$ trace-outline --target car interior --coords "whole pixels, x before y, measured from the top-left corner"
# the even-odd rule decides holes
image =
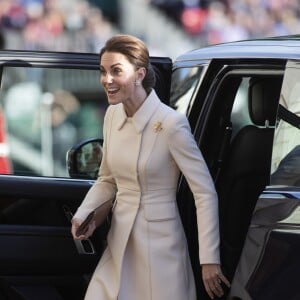
[[[218,84],[211,96],[215,99],[207,110],[206,119],[201,125],[203,133],[200,143],[200,147],[210,170],[215,183],[219,199],[221,246],[221,259],[224,273],[231,281],[233,277],[241,254],[254,207],[259,196],[269,182],[274,130],[276,125],[276,116],[283,76],[282,70],[271,70],[262,72],[251,69],[238,72],[229,72]],[[184,181],[178,195],[185,199],[184,203],[179,202],[179,207],[183,217],[191,255],[196,258],[198,254],[196,217],[193,211],[193,199],[187,185]],[[201,274],[200,266],[193,263],[195,278]],[[203,298],[203,286],[199,277],[197,289],[199,294]]]
[[[241,128],[233,138],[227,151],[225,162],[221,170],[216,183],[221,205],[221,223],[223,250],[223,256],[231,258],[227,267],[228,276],[232,278],[241,253],[243,245],[251,219],[251,214],[258,198],[269,181],[274,129],[276,118],[276,114],[280,91],[282,78],[254,78],[249,79],[248,100],[249,115],[252,123]]]

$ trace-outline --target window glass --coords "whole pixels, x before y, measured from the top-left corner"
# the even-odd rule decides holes
[[[280,108],[278,114],[278,119],[274,137],[271,172],[271,185],[293,185],[300,186],[300,132],[299,128],[300,120],[300,68],[295,64],[290,62],[287,66],[280,97]]]
[[[93,70],[14,67],[3,67],[2,72],[0,95],[0,173],[20,175],[68,177],[66,166],[66,152],[74,145],[85,139],[102,137],[102,129],[103,119],[107,103],[104,92],[99,82],[99,71]]]
[[[217,91],[214,95],[214,100],[211,104],[209,115],[209,119],[207,121],[201,144],[201,149],[213,177],[217,177],[227,157],[231,142],[241,129],[251,124],[252,124],[249,112],[248,97],[249,81],[251,77],[240,75],[232,75],[229,73],[221,82],[216,90]]]
[[[234,123],[233,130],[233,135],[234,135],[243,127],[249,124],[252,124],[251,118],[249,112],[248,97],[248,93],[250,77],[241,77],[241,82],[237,90],[237,92],[234,98],[233,109],[232,107],[231,117],[231,121],[233,125]]]
[[[188,68],[180,68],[175,70],[172,75],[170,99],[170,105],[175,109],[180,112],[187,114],[189,109],[192,105],[194,98],[193,96],[199,81],[200,81],[202,70],[203,72],[203,67],[192,67]]]

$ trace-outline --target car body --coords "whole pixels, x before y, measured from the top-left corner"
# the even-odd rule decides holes
[[[169,58],[151,57],[157,76],[156,90],[162,100],[188,117],[192,130],[209,168],[219,196],[219,205],[222,269],[233,284],[222,299],[298,299],[300,294],[296,283],[299,273],[300,224],[299,209],[300,188],[297,179],[297,157],[299,129],[298,116],[300,112],[300,36],[290,36],[221,44],[191,51],[180,56],[173,63]],[[70,219],[95,179],[95,163],[90,170],[85,170],[91,149],[99,151],[101,145],[103,116],[107,106],[104,93],[99,84],[98,54],[9,51],[0,51],[1,77],[0,102],[5,116],[7,141],[10,151],[11,174],[0,174],[0,291],[6,299],[45,299],[43,295],[49,295],[47,299],[82,299],[90,277],[104,249],[107,223],[98,229],[89,241],[74,243],[70,233]],[[178,187],[178,204],[187,238],[199,299],[208,299],[201,282],[201,272],[198,255],[197,229],[193,197],[185,180],[181,176]],[[63,160],[69,148],[68,164]]]

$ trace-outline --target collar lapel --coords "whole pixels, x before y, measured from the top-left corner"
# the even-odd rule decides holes
[[[159,105],[160,101],[156,94],[154,90],[152,90],[152,91],[142,105],[134,115],[133,118],[133,123],[138,133],[142,132],[156,110]]]
[[[142,105],[138,110],[133,116],[132,118],[133,124],[137,132],[137,133],[141,133],[144,129],[147,124],[156,110],[160,103],[160,101],[156,94],[154,90],[153,89]],[[118,127],[117,125],[118,130],[121,130],[127,120],[127,117],[124,108],[122,104],[118,105]]]

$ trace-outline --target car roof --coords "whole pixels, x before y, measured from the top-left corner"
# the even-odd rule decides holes
[[[99,54],[97,53],[66,52],[58,51],[46,51],[24,50],[20,50],[0,49],[0,63],[8,61],[12,61],[26,64],[27,62],[30,63],[48,64],[50,63],[65,66],[69,64],[73,66],[77,65],[79,67],[83,66],[88,67],[92,67],[99,70]],[[171,59],[167,57],[150,56],[151,63],[172,63]]]
[[[216,58],[222,59],[229,58],[262,58],[285,59],[300,59],[300,35],[294,35],[292,36],[270,37],[270,38],[246,40],[233,42],[220,44],[205,47],[193,50],[181,55],[175,60],[176,62],[183,61],[204,60],[208,60]]]

